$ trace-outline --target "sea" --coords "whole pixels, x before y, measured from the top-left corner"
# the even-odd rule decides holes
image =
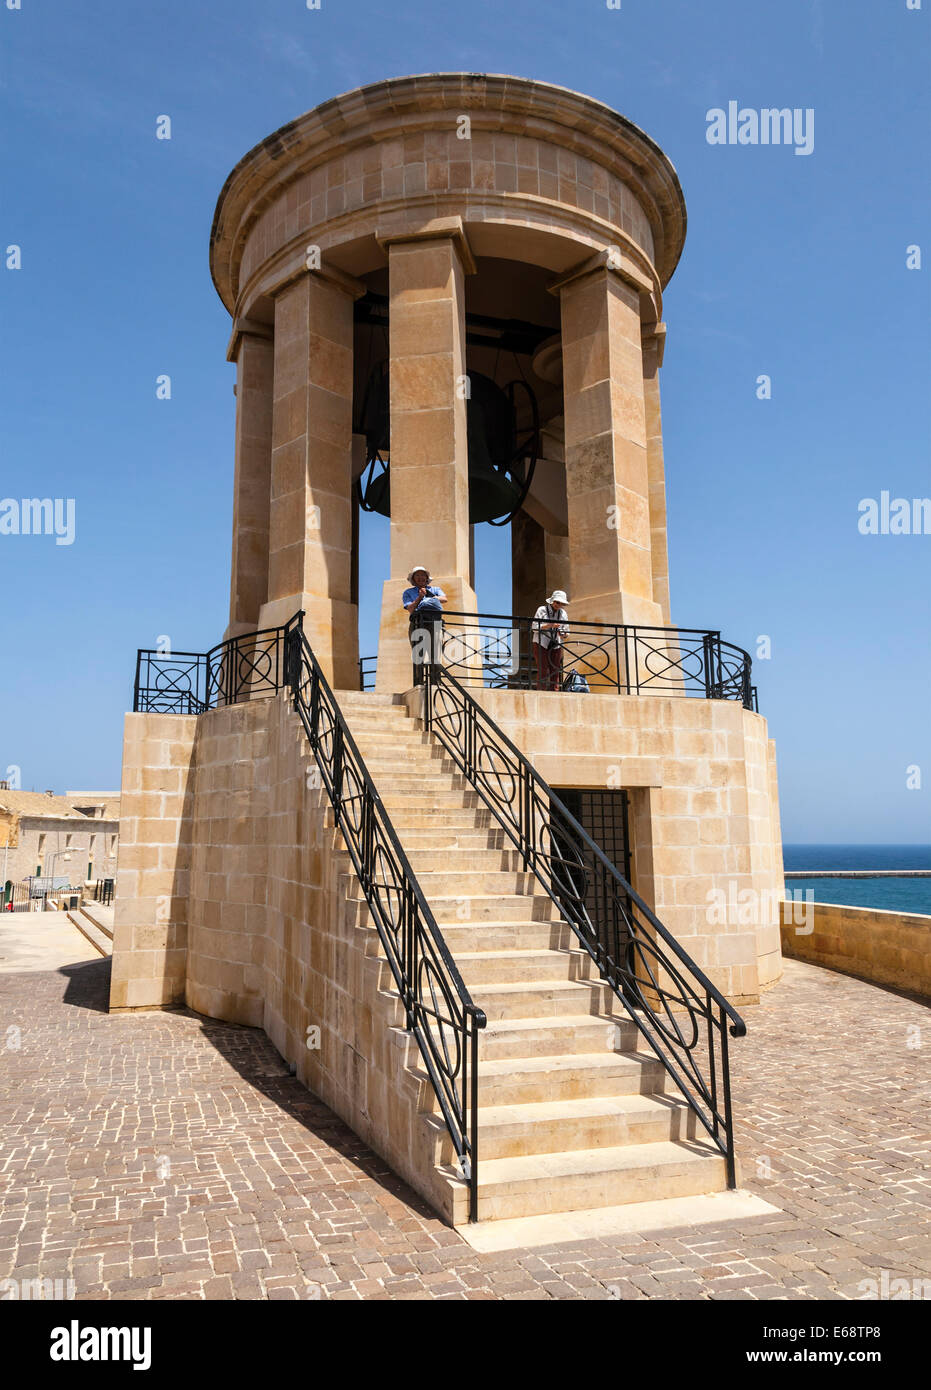
[[[931,845],[880,845],[784,844],[784,862],[787,896],[804,897],[806,892],[813,891],[815,902],[821,902],[931,915],[931,877],[919,878],[900,877],[865,879],[792,878],[792,870],[886,870],[931,869]]]

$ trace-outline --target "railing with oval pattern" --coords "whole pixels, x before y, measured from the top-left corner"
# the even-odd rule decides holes
[[[169,649],[140,649],[137,654],[133,709],[138,712],[196,714],[259,696],[273,694],[283,685],[284,637],[290,625],[245,633],[223,641],[205,653],[173,652]]]
[[[457,678],[444,668],[428,668],[423,707],[425,725],[444,747],[519,850],[526,869],[534,873],[697,1118],[724,1157],[729,1187],[736,1184],[728,1037],[745,1035],[745,1022],[628,883],[521,752]]]
[[[443,664],[463,685],[513,689],[560,688],[568,679],[583,680],[591,690],[610,689],[622,694],[646,694],[739,700],[747,709],[756,709],[756,691],[751,682],[752,660],[746,651],[722,639],[719,631],[612,624],[571,618],[558,638],[556,668],[552,673],[539,671],[534,646],[540,630],[539,619],[506,615],[445,612],[444,617]]]
[[[445,612],[443,616],[443,662],[448,671],[469,688],[609,690],[628,695],[652,695],[739,700],[746,708],[758,712],[757,688],[751,683],[752,660],[746,651],[722,639],[720,631],[620,625],[571,619],[562,635],[552,669],[539,669],[533,642],[540,628],[535,618],[506,615]],[[373,655],[359,660],[360,689],[374,689],[377,660]]]
[[[379,935],[406,1017],[406,1026],[416,1041],[470,1193],[470,1221],[478,1219],[478,1032],[486,1026],[486,1015],[475,1005],[459,973],[333,693],[298,621],[286,636],[287,681],[356,874]]]
[[[200,714],[214,708],[289,689],[384,951],[405,1015],[406,1026],[414,1038],[454,1148],[459,1172],[469,1186],[470,1221],[478,1220],[478,1035],[487,1017],[474,1003],[460,975],[327,680],[303,632],[303,612],[286,625],[229,639],[204,654],[138,651],[133,710],[161,713]]]

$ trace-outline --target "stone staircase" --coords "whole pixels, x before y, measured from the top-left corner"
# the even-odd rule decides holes
[[[639,1039],[637,1028],[597,972],[587,953],[574,947],[575,937],[533,875],[521,870],[517,854],[491,814],[439,744],[389,695],[336,692],[336,697],[452,955],[475,1002],[487,1015],[488,1025],[479,1035],[479,1216],[483,1220],[533,1216],[712,1193],[726,1188],[725,1161],[683,1100],[665,1092],[665,1069]],[[425,1072],[422,1076],[423,1123],[435,1132],[435,1161],[449,1186],[455,1225],[468,1220],[468,1194]],[[361,890],[353,874],[348,895],[361,900]]]
[[[112,956],[113,946],[113,909],[100,907],[97,903],[91,903],[67,912],[68,918],[101,956]]]

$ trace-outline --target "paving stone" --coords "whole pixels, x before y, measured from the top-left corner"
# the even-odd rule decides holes
[[[931,1274],[931,1196],[925,1055],[906,1046],[907,1025],[927,1020],[927,1009],[900,996],[796,962],[758,1008],[746,1010],[749,1034],[730,1048],[743,1185],[781,1208],[780,1214],[701,1228],[621,1235],[482,1256],[439,1221],[379,1158],[289,1074],[262,1031],[209,1021],[183,1010],[108,1016],[108,960],[73,970],[0,976],[0,1018],[23,1029],[20,1052],[0,1051],[0,1272],[20,1278],[73,1278],[77,1299],[431,1300],[857,1299],[862,1278],[920,1279]],[[158,1176],[163,1155],[170,1175]]]

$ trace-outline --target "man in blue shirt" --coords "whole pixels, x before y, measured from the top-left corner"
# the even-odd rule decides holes
[[[426,664],[436,669],[441,661],[442,645],[442,609],[448,600],[442,589],[430,583],[431,577],[425,566],[415,566],[407,577],[411,586],[403,591],[402,604],[410,616],[409,634],[412,649],[414,685],[423,684]]]

